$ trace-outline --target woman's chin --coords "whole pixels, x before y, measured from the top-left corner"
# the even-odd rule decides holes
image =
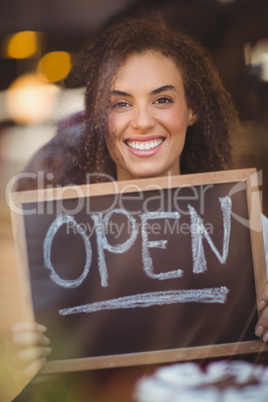
[[[142,170],[138,170],[129,172],[125,172],[125,174],[119,174],[118,176],[118,180],[136,180],[148,178],[152,178],[161,176],[165,176],[168,175],[168,172],[155,169],[146,169],[148,170],[143,169]]]

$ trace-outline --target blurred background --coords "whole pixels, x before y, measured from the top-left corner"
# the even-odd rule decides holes
[[[198,39],[210,50],[225,85],[232,95],[245,129],[243,138],[234,138],[235,150],[235,167],[256,167],[260,172],[263,197],[263,211],[268,216],[268,22],[268,0],[80,0],[2,0],[0,7],[0,255],[1,269],[0,292],[0,333],[4,336],[12,322],[19,320],[21,315],[17,286],[16,265],[9,211],[5,198],[6,186],[10,179],[23,168],[32,155],[55,134],[57,123],[66,116],[83,109],[83,88],[64,90],[62,84],[79,50],[87,40],[94,40],[99,29],[117,15],[130,15],[141,10],[160,9],[172,22],[176,23]]]

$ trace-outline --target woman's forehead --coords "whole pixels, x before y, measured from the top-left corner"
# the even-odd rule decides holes
[[[158,81],[164,85],[169,81],[177,82],[178,84],[182,84],[182,77],[179,69],[173,60],[159,52],[151,51],[147,51],[148,52],[130,54],[124,61],[119,68],[113,80],[112,89],[117,89],[118,86],[126,86],[144,82],[144,84],[156,82]]]

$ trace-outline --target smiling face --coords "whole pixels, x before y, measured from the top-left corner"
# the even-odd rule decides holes
[[[159,53],[148,52],[141,54],[137,54],[129,56],[118,72],[113,84],[110,97],[111,109],[109,116],[109,133],[106,139],[108,150],[116,166],[118,180],[163,176],[169,172],[173,175],[180,173],[180,156],[184,146],[187,127],[195,122],[195,116],[186,103],[182,78],[179,70],[173,61]]]

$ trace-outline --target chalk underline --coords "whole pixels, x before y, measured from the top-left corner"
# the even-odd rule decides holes
[[[152,292],[121,297],[119,298],[101,301],[74,307],[61,309],[57,312],[63,316],[82,313],[91,313],[104,310],[129,309],[130,308],[144,308],[159,305],[166,305],[170,304],[194,302],[197,303],[219,303],[224,304],[227,300],[227,294],[229,293],[229,289],[224,286],[216,288],[195,289],[185,290],[175,290]]]

